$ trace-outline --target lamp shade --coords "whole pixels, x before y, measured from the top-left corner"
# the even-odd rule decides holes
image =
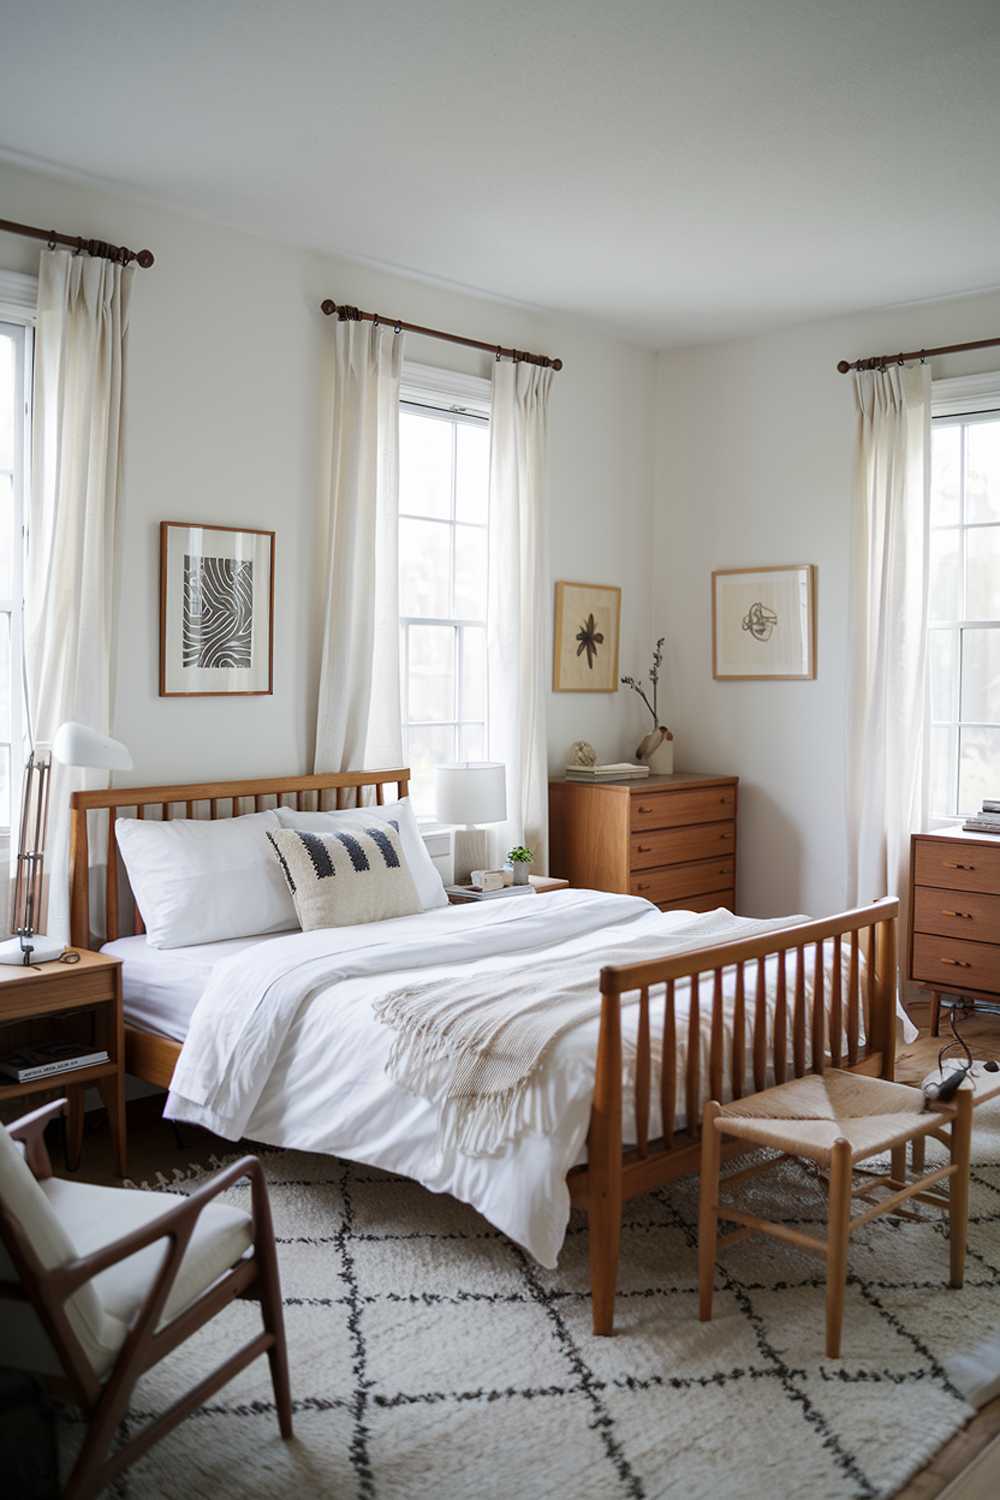
[[[55,759],[68,766],[114,770],[128,770],[133,768],[132,756],[124,744],[89,727],[74,721],[66,721],[58,727],[52,743],[52,753]]]
[[[467,762],[435,766],[436,809],[438,818],[445,823],[470,825],[496,823],[506,820],[506,775],[503,763],[483,762]]]

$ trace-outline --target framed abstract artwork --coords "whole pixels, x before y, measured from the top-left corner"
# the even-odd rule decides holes
[[[554,691],[589,692],[613,692],[618,690],[618,672],[621,589],[613,586],[562,581],[556,583],[553,681]]]
[[[712,627],[713,677],[719,680],[799,680],[815,678],[815,567],[811,565],[782,565],[768,568],[715,570],[712,574]]]
[[[194,523],[161,522],[160,531],[160,696],[270,695],[273,688],[273,640],[275,532]]]

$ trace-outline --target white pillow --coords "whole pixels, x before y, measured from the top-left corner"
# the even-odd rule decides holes
[[[147,933],[147,940],[154,948],[173,948],[293,929],[298,926],[293,903],[264,835],[281,827],[274,810],[231,818],[158,821],[119,819],[116,825],[117,841]]]
[[[377,807],[368,807],[331,812],[297,812],[285,807],[278,807],[277,815],[282,827],[319,833],[335,831],[339,828],[380,821],[393,823],[397,826],[403,853],[418,894],[421,911],[448,905],[448,899],[441,877],[420,834],[410,799],[404,798],[397,802]]]
[[[421,910],[417,890],[409,872],[398,833],[387,820],[368,820],[367,825],[343,825],[334,833],[287,829],[267,834],[293,899],[303,931],[360,924],[414,914]]]

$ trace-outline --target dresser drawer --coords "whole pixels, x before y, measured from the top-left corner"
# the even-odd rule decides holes
[[[992,895],[976,892],[962,892],[959,897],[952,891],[917,886],[914,892],[914,931],[981,942],[1000,943],[1000,894]]]
[[[634,793],[630,799],[631,832],[652,829],[674,828],[690,824],[735,818],[735,789],[732,785],[686,791],[655,791]]]
[[[654,903],[681,902],[687,897],[732,887],[735,882],[735,860],[729,858],[703,861],[690,864],[637,872],[631,876],[630,889],[632,894],[642,896]]]
[[[1000,892],[1000,844],[994,847],[978,843],[966,844],[943,840],[917,840],[914,879],[916,884],[952,889],[996,893]]]
[[[1000,993],[1000,946],[916,933],[913,942],[913,979],[946,990],[951,987]]]
[[[660,866],[714,857],[735,852],[736,826],[734,822],[721,822],[669,830],[656,830],[632,835],[630,842],[630,863],[633,872]]]
[[[703,894],[690,896],[676,901],[658,903],[662,911],[687,910],[698,912],[709,912],[721,906],[733,912],[735,904],[735,891],[730,888]]]

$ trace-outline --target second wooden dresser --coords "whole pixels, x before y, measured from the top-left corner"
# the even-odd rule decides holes
[[[679,773],[640,780],[593,783],[558,778],[550,782],[550,868],[573,886],[640,895],[666,910],[683,909],[706,911],[722,905],[734,910],[735,894],[738,777]]]
[[[911,979],[931,989],[931,1034],[938,1036],[942,993],[965,999],[1000,1003],[1000,837],[967,832],[957,827],[913,836],[911,866]]]

